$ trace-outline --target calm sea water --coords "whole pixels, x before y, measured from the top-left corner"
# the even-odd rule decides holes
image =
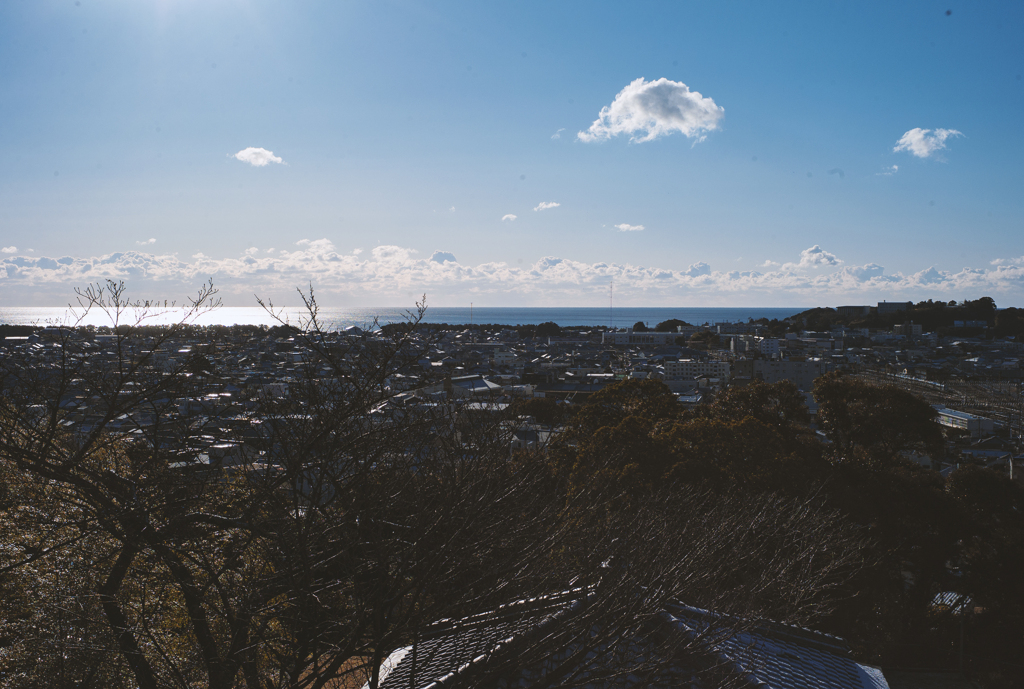
[[[651,326],[668,319],[680,319],[695,325],[711,323],[745,322],[751,318],[785,318],[800,312],[805,308],[720,308],[618,307],[614,309],[586,307],[550,308],[483,307],[470,309],[466,307],[429,307],[423,321],[429,323],[522,325],[551,321],[563,326],[629,327],[640,320]],[[381,323],[398,322],[408,319],[408,310],[385,307],[364,307],[360,308],[322,308],[320,314],[321,320],[336,328],[354,325],[365,327],[372,324],[375,318]],[[20,307],[0,307],[0,324],[41,325],[73,322],[75,315],[62,308]],[[251,307],[223,307],[200,316],[195,322],[202,325],[231,324],[277,325],[277,321],[263,309]],[[145,323],[162,324],[174,322],[181,318],[181,312],[173,310],[146,315]],[[87,315],[81,324],[110,325],[110,319],[104,314],[95,312]],[[279,315],[284,319],[296,325],[306,314],[300,309],[285,309]],[[121,322],[131,322],[136,317],[132,316]]]

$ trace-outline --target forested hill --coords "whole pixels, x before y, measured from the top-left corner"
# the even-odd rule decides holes
[[[952,301],[947,302],[928,300],[913,304],[906,310],[880,315],[874,307],[869,314],[846,317],[833,308],[821,307],[813,308],[795,315],[787,320],[808,330],[827,330],[837,325],[859,328],[888,329],[895,325],[910,322],[921,325],[926,332],[944,332],[953,330],[957,321],[970,321],[983,322],[992,329],[995,337],[1024,336],[1024,309],[1014,307],[999,309],[992,297],[982,297],[976,300]]]

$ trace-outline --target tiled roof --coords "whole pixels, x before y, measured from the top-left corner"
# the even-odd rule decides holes
[[[841,639],[815,631],[776,623],[761,623],[737,632],[728,631],[740,625],[716,624],[718,615],[680,604],[672,607],[669,613],[675,623],[687,634],[695,637],[706,636],[708,647],[715,656],[729,663],[755,686],[777,689],[882,689],[888,686],[878,669],[858,664],[849,657],[849,649]]]
[[[480,663],[503,646],[530,633],[558,614],[567,612],[581,599],[580,592],[574,591],[560,594],[519,601],[503,606],[494,611],[458,620],[442,620],[425,629],[414,645],[400,649],[391,654],[382,671],[387,673],[380,683],[380,689],[416,689],[445,683],[451,676],[464,672],[475,663]]]
[[[849,649],[842,639],[811,630],[775,623],[748,623],[681,604],[668,607],[662,618],[693,648],[699,648],[709,661],[754,686],[775,689],[888,689],[880,670],[859,664],[849,658]],[[424,631],[414,645],[393,652],[382,668],[381,689],[436,689],[463,684],[486,665],[508,660],[531,639],[552,638],[543,633],[568,621],[581,609],[585,595],[581,590],[510,603],[494,611],[459,620],[441,620]],[[606,673],[606,663],[592,661],[606,648],[600,647],[575,655],[580,646],[543,649],[544,656],[521,665],[506,665],[496,685],[506,687],[527,687],[551,671],[573,674],[588,688],[656,686],[701,686],[696,680],[695,667],[686,667],[684,657],[668,658],[655,677],[639,678]],[[652,652],[655,646],[639,636],[626,645],[626,656],[637,658]]]

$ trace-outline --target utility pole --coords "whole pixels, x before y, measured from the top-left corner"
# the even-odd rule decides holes
[[[613,308],[613,288],[614,282],[613,277],[610,281],[610,289],[609,296],[610,302],[609,319],[609,327],[610,329],[614,327]]]

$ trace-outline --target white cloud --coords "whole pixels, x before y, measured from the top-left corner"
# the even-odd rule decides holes
[[[621,232],[642,231],[646,228],[642,225],[631,225],[624,223],[613,226]]]
[[[156,243],[156,239],[154,238],[150,238],[147,240],[140,241],[136,241],[137,246],[138,245],[151,245]]]
[[[1012,258],[1008,259],[1002,258],[995,259],[990,262],[991,265],[1002,266],[1000,265],[1016,266],[1020,266],[1024,265],[1024,257],[1019,257],[1017,258]]]
[[[352,251],[353,255],[357,256],[362,253],[363,253],[363,249],[361,248],[357,248]]]
[[[445,262],[458,263],[453,253],[445,251],[434,251],[429,260],[434,262],[444,264]]]
[[[767,259],[758,267],[767,268],[773,268],[781,265],[777,262]]]
[[[551,139],[556,140],[561,138],[561,132],[565,131],[565,128],[559,128],[551,137]]]
[[[833,254],[820,248],[817,244],[802,251],[800,255],[800,259],[799,263],[787,263],[782,266],[783,270],[830,267],[835,267],[844,263]]]
[[[456,208],[453,206],[452,205],[449,209],[449,212],[455,212]]]
[[[506,214],[500,219],[503,221],[515,221],[517,218],[517,216],[513,214]]]
[[[0,248],[0,252],[7,254],[12,254],[17,252],[17,247],[12,245],[13,246],[4,247]]]
[[[898,165],[892,165],[884,168],[882,172],[876,173],[876,176],[891,176],[895,174],[899,170]]]
[[[397,263],[402,263],[411,260],[411,254],[419,253],[415,250],[392,245],[381,245],[374,248],[371,252],[372,256],[376,261]],[[310,244],[325,247],[321,250],[326,254],[328,249],[333,254],[333,246],[328,240],[323,239]]]
[[[707,132],[717,130],[725,109],[719,106],[709,97],[703,97],[698,91],[691,91],[686,84],[662,78],[648,83],[642,76],[632,82],[618,93],[611,104],[602,108],[597,118],[587,131],[578,132],[577,139],[586,142],[604,140],[620,134],[628,134],[633,142],[644,142],[677,131],[698,141],[703,140]]]
[[[711,265],[702,261],[698,261],[698,262],[690,265],[687,270],[682,273],[690,278],[712,275]]]
[[[258,147],[248,147],[231,156],[240,161],[244,162],[256,167],[264,167],[270,163],[283,164],[283,159],[274,155],[272,151]]]
[[[192,255],[192,258],[197,259],[205,259],[210,258],[201,252],[197,252],[197,253]]]
[[[168,299],[191,293],[196,285],[212,277],[228,303],[252,306],[252,293],[294,298],[294,288],[313,284],[325,301],[371,304],[411,302],[426,292],[432,303],[461,303],[470,299],[508,305],[567,303],[606,304],[608,281],[614,279],[616,303],[672,305],[691,299],[710,305],[769,304],[826,304],[855,299],[859,301],[970,297],[989,294],[999,302],[1024,303],[1024,257],[999,259],[983,269],[948,270],[926,266],[913,272],[887,274],[881,264],[843,265],[835,256],[813,246],[801,254],[802,263],[817,270],[798,270],[799,264],[761,267],[760,271],[715,270],[705,261],[696,261],[684,269],[611,262],[585,262],[550,256],[522,265],[497,261],[468,266],[455,262],[453,253],[440,251],[423,258],[411,247],[379,246],[363,255],[340,254],[329,239],[304,240],[296,244],[294,251],[279,250],[275,256],[242,254],[221,259],[198,254],[189,259],[137,251],[83,257],[61,256],[45,257],[0,255],[0,293],[9,301],[45,296],[56,301],[67,299],[72,287],[109,279],[124,279],[137,292],[168,294]]]
[[[255,256],[259,251],[257,247],[249,247],[251,248],[246,249],[244,253],[248,256]]]
[[[537,211],[541,211],[561,206],[559,202],[541,202],[532,210]]]
[[[920,158],[927,158],[937,151],[946,148],[945,142],[948,138],[963,136],[960,131],[949,129],[938,129],[932,130],[915,128],[906,132],[897,143],[893,150],[894,152],[907,151]]]

